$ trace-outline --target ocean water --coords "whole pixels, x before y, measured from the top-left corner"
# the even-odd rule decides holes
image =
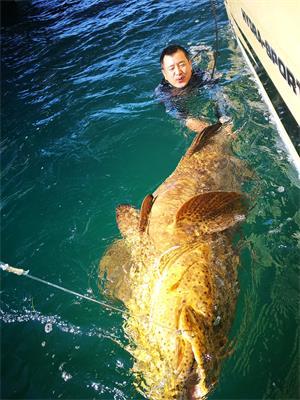
[[[30,270],[30,274],[121,308],[121,304],[105,298],[98,286],[98,263],[107,246],[119,235],[115,220],[115,207],[122,202],[139,206],[145,195],[152,192],[173,170],[194,136],[176,120],[155,100],[153,93],[161,78],[159,59],[161,49],[170,42],[178,42],[190,49],[201,44],[215,48],[214,21],[210,1],[109,0],[105,1],[77,0],[19,2],[18,11],[2,29],[2,96],[1,261]],[[224,362],[219,382],[209,399],[300,399],[299,370],[299,251],[300,241],[299,180],[276,130],[233,37],[222,2],[217,2],[219,40],[218,70],[223,74],[219,86],[199,97],[199,111],[214,122],[213,99],[221,93],[239,136],[232,145],[235,155],[248,163],[256,175],[256,193],[247,221],[242,228],[243,242],[239,274],[240,292],[231,337],[234,341],[234,351]],[[135,388],[131,368],[133,361],[125,348],[127,340],[122,331],[122,314],[35,281],[1,271],[1,399],[69,399],[136,400],[144,398]]]

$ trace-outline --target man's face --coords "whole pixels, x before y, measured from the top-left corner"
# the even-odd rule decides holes
[[[166,80],[173,86],[177,88],[184,88],[188,84],[192,74],[192,61],[187,59],[183,51],[179,50],[171,55],[165,55],[163,59],[162,72]]]

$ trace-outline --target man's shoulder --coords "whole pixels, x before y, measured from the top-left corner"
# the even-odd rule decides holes
[[[193,77],[196,84],[202,86],[208,85],[212,85],[218,82],[219,81],[219,77],[212,79],[211,73],[207,70],[204,70],[196,68],[193,72]]]
[[[188,82],[192,85],[197,85],[199,86],[203,84],[205,80],[205,72],[199,68],[194,68],[193,71],[190,82]]]
[[[164,79],[162,79],[162,80],[159,84],[155,89],[155,94],[157,97],[161,97],[164,96],[169,95],[172,88],[170,84]]]

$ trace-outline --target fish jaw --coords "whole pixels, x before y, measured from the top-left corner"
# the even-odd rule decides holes
[[[190,400],[198,400],[202,399],[206,396],[208,392],[206,391],[203,392],[201,389],[202,388],[198,385],[196,385],[192,387],[191,386],[188,392],[187,399]]]
[[[181,374],[186,375],[185,381],[185,385],[187,393],[187,399],[192,400],[201,399],[208,394],[211,389],[214,382],[210,382],[212,366],[211,364],[212,358],[209,354],[213,351],[213,347],[209,340],[210,335],[209,328],[205,323],[202,317],[190,306],[184,306],[181,312],[179,320],[179,330],[181,333],[184,346],[190,349],[189,359],[193,358],[193,362],[192,372],[187,370],[187,362],[182,361],[180,376]],[[190,379],[192,375],[194,379]]]

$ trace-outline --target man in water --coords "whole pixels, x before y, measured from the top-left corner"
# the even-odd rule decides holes
[[[188,52],[181,46],[175,44],[167,47],[161,52],[160,60],[162,71],[164,78],[155,90],[157,97],[162,100],[165,104],[167,112],[184,121],[186,126],[192,131],[199,132],[210,124],[202,118],[192,116],[188,109],[187,99],[192,93],[196,91],[202,86],[209,84],[213,84],[218,80],[213,80],[207,77],[203,71],[193,69],[192,62]]]

